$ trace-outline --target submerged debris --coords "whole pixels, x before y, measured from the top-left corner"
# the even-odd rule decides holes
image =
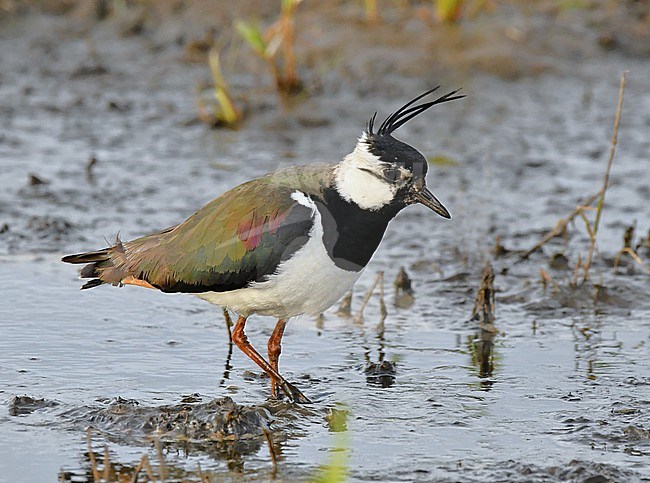
[[[46,215],[41,216],[35,215],[29,218],[25,223],[26,228],[40,238],[46,238],[57,237],[57,240],[73,228],[73,224],[67,220],[61,217]]]
[[[623,244],[624,242],[624,248],[632,248],[634,237],[635,228],[634,225],[631,225],[626,228],[624,235],[624,239]]]
[[[129,400],[118,397],[104,407],[77,407],[62,411],[59,415],[75,427],[82,428],[92,427],[109,440],[130,444],[149,444],[152,438],[159,441],[164,445],[176,447],[186,452],[192,450],[205,452],[215,457],[230,457],[259,451],[272,420],[271,413],[265,407],[239,405],[227,396],[202,402],[200,396],[194,394],[192,398],[184,398],[184,401],[198,401],[155,407],[142,406],[137,400]],[[17,405],[18,408],[42,407],[42,403],[31,403],[27,401]]]
[[[479,322],[477,337],[473,340],[471,345],[473,362],[478,368],[481,377],[491,377],[493,370],[493,354],[494,338],[498,330],[494,327],[495,313],[494,273],[491,264],[488,262],[484,270],[472,313],[472,316],[470,320]]]
[[[97,158],[93,155],[89,159],[86,164],[85,171],[86,169],[86,177],[89,182],[95,181],[94,180],[94,168],[95,166],[98,162]]]
[[[392,386],[395,382],[396,375],[397,371],[396,367],[396,363],[386,360],[377,363],[369,362],[364,370],[368,384],[380,386],[384,388]]]
[[[34,186],[48,184],[50,182],[40,177],[33,173],[30,173],[28,183],[30,186]]]
[[[501,236],[497,235],[495,240],[495,244],[492,251],[494,256],[498,258],[498,257],[505,256],[510,253],[510,249],[509,251],[501,242]]]
[[[481,327],[493,324],[495,316],[495,308],[494,279],[494,273],[491,264],[488,262],[482,276],[481,283],[476,298],[472,313],[471,320],[479,321]]]
[[[206,59],[210,51],[216,44],[217,30],[213,27],[209,27],[205,32],[202,38],[196,38],[187,42],[185,45],[185,60],[189,62],[204,62]]]
[[[110,73],[109,68],[94,59],[92,59],[85,63],[80,64],[70,75],[70,79],[73,80],[85,78],[89,77],[100,76],[105,75]]]
[[[35,398],[25,395],[23,396],[14,396],[9,403],[8,413],[12,416],[16,416],[30,414],[36,410],[59,406],[58,402]]]
[[[560,270],[565,270],[569,268],[569,261],[567,257],[562,252],[552,253],[549,263],[549,267],[553,269]]]
[[[395,307],[400,308],[409,308],[414,304],[415,300],[414,293],[411,280],[404,267],[402,266],[394,282],[395,293],[394,302]]]
[[[221,441],[233,441],[261,437],[270,422],[271,417],[266,409],[258,407],[250,407],[238,405],[228,396],[203,403],[186,403],[178,405],[155,407],[142,407],[137,401],[118,398],[106,408],[88,412],[91,422],[100,429],[108,431],[117,430],[141,431],[143,436],[155,434],[163,441],[184,441],[198,442]]]

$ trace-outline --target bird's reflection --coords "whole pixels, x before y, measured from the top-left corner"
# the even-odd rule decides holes
[[[227,309],[223,309],[223,313],[226,325],[228,336],[228,351],[225,363],[225,367],[224,372],[219,384],[220,386],[224,385],[226,380],[230,379],[230,373],[232,369],[231,361],[233,352],[233,343],[231,329],[233,327],[233,323],[229,313]]]
[[[232,369],[231,360],[233,352],[233,343],[229,342],[227,357],[226,358],[224,372],[219,384],[222,387],[230,377],[230,373]]]
[[[494,273],[491,264],[488,263],[484,271],[479,289],[476,298],[471,321],[479,323],[476,335],[468,337],[468,348],[472,358],[472,364],[478,371],[480,379],[480,386],[482,390],[489,391],[494,383],[492,378],[494,369],[494,340],[497,333],[497,330],[494,324],[495,316]]]

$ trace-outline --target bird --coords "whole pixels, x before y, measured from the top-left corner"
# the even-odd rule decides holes
[[[405,207],[420,203],[447,220],[452,215],[426,186],[427,160],[418,150],[392,136],[394,131],[433,106],[465,97],[454,90],[433,100],[416,104],[437,90],[438,86],[412,99],[390,115],[375,130],[377,111],[370,118],[351,152],[338,163],[305,165],[284,168],[236,186],[205,205],[183,222],[162,231],[124,242],[118,237],[113,245],[102,249],[63,257],[62,262],[85,265],[80,272],[80,278],[89,279],[80,289],[87,289],[106,284],[115,286],[134,285],[164,292],[193,294],[238,315],[232,334],[232,342],[271,378],[271,398],[278,399],[285,395],[291,403],[311,403],[310,399],[279,373],[282,337],[288,320],[299,315],[317,316],[337,302],[358,280],[380,243],[390,221]],[[246,321],[252,314],[275,317],[277,322],[268,341],[266,360],[250,343],[245,332]]]

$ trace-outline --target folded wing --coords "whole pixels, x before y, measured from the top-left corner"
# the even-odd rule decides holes
[[[179,292],[198,293],[210,291],[222,292],[243,288],[254,282],[260,282],[276,271],[277,267],[306,243],[313,223],[312,210],[293,200],[290,189],[269,185],[269,181],[263,178],[239,186],[209,203],[181,224],[164,231],[123,243],[118,240],[114,246],[98,251],[64,257],[63,261],[71,263],[88,263],[81,271],[82,278],[92,278],[81,288],[89,288],[106,283],[114,285],[131,284],[160,289],[165,292]]]

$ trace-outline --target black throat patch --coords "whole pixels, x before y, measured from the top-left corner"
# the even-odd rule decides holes
[[[401,203],[394,203],[387,205],[376,211],[364,210],[354,203],[344,200],[334,188],[326,188],[323,193],[323,199],[314,199],[321,217],[323,228],[323,242],[329,256],[338,268],[348,271],[358,272],[365,267],[376,250],[390,221],[405,205]]]

